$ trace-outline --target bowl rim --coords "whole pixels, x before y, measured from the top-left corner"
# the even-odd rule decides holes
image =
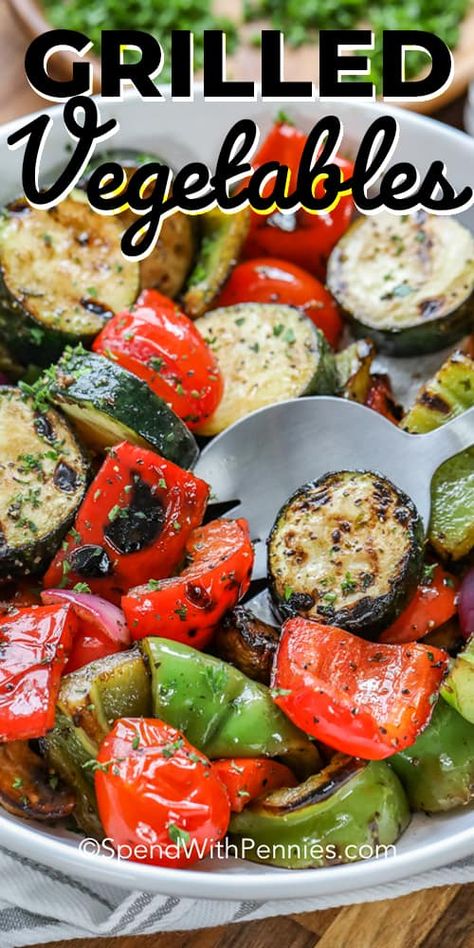
[[[71,875],[87,878],[126,889],[139,889],[166,895],[236,901],[244,899],[281,901],[288,899],[295,900],[378,887],[409,877],[413,877],[472,855],[474,851],[474,818],[471,826],[458,828],[452,835],[426,842],[393,856],[319,868],[290,870],[260,865],[241,861],[225,869],[209,869],[209,863],[190,869],[180,869],[150,866],[83,852],[73,845],[71,839],[52,835],[35,825],[0,811],[0,839],[3,847],[41,864],[51,866]],[[350,109],[374,118],[381,114],[391,113],[398,117],[405,128],[421,127],[443,138],[460,145],[474,156],[474,140],[461,131],[441,124],[428,117],[398,109],[384,103],[346,101],[341,103],[342,111]],[[126,92],[121,101],[98,100],[104,117],[108,111],[116,111],[119,118],[121,108],[134,103],[140,97],[131,89]],[[20,117],[0,126],[0,148],[11,131],[31,119],[31,115]],[[62,112],[63,105],[43,108],[39,111],[54,117]],[[197,85],[194,103],[203,106],[202,87]],[[312,103],[294,103],[299,113],[311,108]],[[262,108],[273,113],[276,103],[259,103]],[[459,808],[452,812],[458,815],[463,811]],[[440,817],[449,821],[449,814]],[[165,98],[168,90],[163,86]]]

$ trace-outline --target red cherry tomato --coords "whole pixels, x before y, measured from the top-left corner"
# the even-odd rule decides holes
[[[62,674],[77,628],[76,616],[70,606],[51,605],[26,607],[0,618],[1,659],[0,666],[0,741],[26,740],[42,737],[54,725],[56,704]]]
[[[245,806],[262,795],[266,795],[277,789],[284,787],[293,787],[297,785],[297,781],[291,770],[283,764],[267,758],[231,758],[213,761],[211,766],[214,773],[226,788],[232,812],[241,812]]]
[[[112,359],[137,376],[143,379],[154,392],[168,403],[190,428],[194,428],[214,412],[222,396],[223,382],[214,356],[192,321],[180,311],[173,301],[154,290],[144,290],[132,311],[119,314],[109,320],[94,342],[93,350]]]
[[[400,643],[411,642],[422,637],[442,625],[454,616],[457,611],[457,598],[459,586],[458,580],[444,569],[440,564],[433,564],[429,571],[427,576],[423,579],[410,603],[394,623],[381,634],[379,641],[389,643]]]
[[[337,304],[329,292],[320,281],[297,266],[282,260],[271,258],[262,258],[243,262],[235,268],[217,300],[215,306],[230,306],[244,302],[280,303],[298,307],[322,330],[330,344],[336,349],[343,329],[343,323]]]
[[[121,857],[150,864],[179,868],[188,865],[207,855],[212,846],[226,835],[230,817],[230,806],[225,788],[213,772],[209,761],[199,752],[175,729],[156,719],[130,719],[119,719],[100,747],[95,776],[95,784],[99,814],[106,836],[112,840]]]
[[[252,213],[250,230],[243,253],[244,258],[271,256],[290,261],[322,279],[325,275],[327,260],[332,249],[349,226],[354,208],[352,194],[342,196],[333,211],[317,214],[311,214],[301,208],[294,214],[284,214],[278,211],[267,215]],[[269,161],[277,161],[289,167],[292,173],[292,182],[296,180],[298,168],[307,137],[303,132],[286,122],[276,122],[257,154],[252,166],[257,167]],[[337,155],[335,160],[341,171],[345,181],[353,175],[353,164]],[[315,194],[322,194],[324,186],[323,182],[318,182]]]
[[[416,643],[391,645],[369,642],[338,628],[299,618],[288,620],[284,625],[275,661],[272,685],[282,691],[275,700],[291,720],[305,732],[338,751],[370,760],[383,759],[413,744],[421,731],[429,722],[442,679],[448,668],[448,654],[443,650]]]
[[[232,609],[248,589],[253,565],[253,549],[249,536],[247,520],[213,520],[204,527],[194,530],[186,546],[186,553],[191,564],[179,575],[159,581],[152,580],[145,584],[132,589],[122,598],[122,607],[133,638],[138,639],[151,635],[161,636],[190,645],[198,649],[205,648],[209,642],[219,621],[228,610]]]

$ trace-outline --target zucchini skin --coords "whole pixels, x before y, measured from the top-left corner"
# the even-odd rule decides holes
[[[406,603],[416,590],[423,567],[424,535],[422,522],[411,499],[383,476],[369,471],[352,472],[333,472],[305,485],[294,493],[279,511],[268,539],[268,566],[269,588],[278,612],[283,621],[298,616],[309,618],[341,628],[369,639],[375,639],[402,611]],[[321,510],[325,510],[326,501],[325,490],[331,488],[331,481],[345,475],[360,475],[370,475],[396,495],[399,507],[404,511],[403,520],[408,540],[408,550],[397,565],[397,573],[394,579],[389,580],[390,588],[387,593],[373,597],[362,594],[356,603],[346,607],[335,604],[319,605],[312,616],[307,612],[315,606],[317,601],[307,592],[291,589],[291,581],[287,586],[282,577],[277,575],[275,568],[274,544],[279,538],[279,534],[294,503],[298,501],[309,507],[315,491],[321,491]]]
[[[83,450],[66,421],[53,408],[46,412],[37,412],[31,402],[31,424],[45,427],[45,431],[55,433],[58,429],[63,441],[65,433],[70,440],[67,453],[59,447],[57,462],[65,461],[70,467],[71,457],[68,449],[74,450],[75,471],[78,475],[74,500],[65,518],[55,524],[53,519],[50,530],[41,536],[25,528],[25,542],[18,545],[9,544],[4,531],[5,527],[1,531],[2,543],[0,547],[0,584],[28,576],[38,575],[42,572],[56,551],[72,523],[84,496],[89,476],[89,465]],[[18,389],[4,386],[0,391],[0,412],[2,399],[7,398],[13,403],[17,400],[25,407],[30,405],[30,401],[23,397]],[[40,489],[42,482],[34,472],[33,480],[25,482],[26,475],[22,475],[23,486],[19,488],[19,493],[31,491],[33,488]],[[42,444],[39,440],[38,451],[54,448],[54,441],[49,442],[45,439]],[[8,465],[18,463],[18,459],[13,457],[7,461]],[[34,520],[34,508],[26,519]]]
[[[45,368],[60,357],[65,347],[75,345],[79,341],[87,344],[95,337],[84,334],[78,339],[77,335],[44,327],[25,309],[10,291],[6,284],[3,271],[0,266],[0,336],[5,343],[14,358],[24,365],[34,364]],[[35,336],[39,329],[41,333],[41,343],[35,342]]]
[[[115,427],[123,428],[123,436],[117,441],[126,440],[150,447],[167,459],[187,469],[194,464],[198,455],[198,447],[192,434],[164,401],[151,391],[146,384],[131,373],[102,356],[90,353],[80,347],[66,351],[57,366],[51,368],[37,383],[40,391],[46,389],[46,395],[68,415],[72,416],[71,405],[75,410],[75,420],[78,427],[77,413],[81,408],[111,419]],[[118,442],[112,438],[108,447]]]
[[[472,330],[474,318],[474,291],[469,298],[454,312],[440,319],[427,321],[423,326],[410,327],[399,331],[393,330],[380,331],[355,319],[352,314],[343,309],[344,314],[350,323],[353,334],[357,339],[366,338],[369,334],[379,351],[391,356],[403,357],[427,354],[446,348],[458,342],[461,337]]]

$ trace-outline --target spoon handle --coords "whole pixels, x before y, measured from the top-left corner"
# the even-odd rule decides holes
[[[427,474],[431,477],[440,465],[446,460],[467,448],[474,446],[474,407],[472,407],[439,428],[422,436],[419,441],[423,443],[423,451]]]

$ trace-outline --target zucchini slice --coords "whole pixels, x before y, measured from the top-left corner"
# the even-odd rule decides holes
[[[191,467],[199,453],[194,437],[170,407],[149,388],[146,383],[118,365],[99,355],[89,353],[80,346],[73,349],[68,348],[57,365],[49,368],[33,387],[37,400],[50,400],[59,406],[72,422],[86,444],[99,452],[124,440],[155,450],[162,456],[184,467]]]
[[[120,250],[121,230],[119,222],[112,217],[99,215],[90,208],[83,193],[76,191],[59,205],[46,211],[32,208],[24,199],[17,200],[6,208],[0,227],[0,332],[14,356],[21,362],[48,365],[57,358],[68,344],[91,341],[111,315],[128,307],[135,301],[139,287],[139,264],[127,260]]]
[[[0,395],[0,581],[8,581],[25,575],[39,573],[54,554],[72,522],[85,491],[87,479],[87,463],[80,447],[65,420],[53,409],[41,413],[35,410],[35,404],[15,388],[1,387]]]
[[[185,313],[191,318],[195,319],[201,316],[211,308],[213,302],[238,259],[250,227],[250,211],[246,209],[235,214],[226,214],[216,207],[201,217],[201,228],[202,238],[196,264],[189,277],[182,301]]]
[[[74,816],[80,828],[97,839],[102,839],[103,833],[97,812],[94,788],[94,774],[90,766],[96,757],[100,743],[108,733],[114,721],[121,717],[149,717],[151,712],[151,693],[149,677],[143,660],[136,649],[99,659],[63,678],[58,701],[55,726],[41,742],[48,763],[54,770],[75,793],[76,801]]]
[[[357,219],[334,248],[328,263],[328,286],[350,320],[357,335],[371,335],[379,349],[394,355],[415,355],[438,350],[455,342],[472,327],[474,315],[474,236],[455,219],[419,213],[400,217],[384,213]]]
[[[371,638],[395,620],[414,592],[421,574],[423,551],[423,527],[412,501],[386,478],[373,472],[343,471],[329,474],[298,489],[279,512],[268,541],[268,566],[271,592],[281,615],[285,617],[300,615]]]
[[[193,263],[197,248],[195,220],[181,212],[177,212],[163,222],[157,244],[152,253],[140,262],[140,289],[155,288],[171,298],[175,298],[182,288]],[[92,171],[106,161],[115,161],[122,166],[129,180],[137,169],[144,164],[151,162],[159,162],[163,160],[158,156],[129,149],[109,150],[96,155],[90,165],[81,185],[85,186]],[[125,229],[136,221],[136,215],[127,208],[117,217]],[[145,196],[148,196],[149,189],[145,189]]]
[[[197,430],[201,435],[215,435],[241,418],[262,407],[302,395],[321,394],[332,394],[338,389],[334,356],[324,336],[315,326],[309,318],[293,307],[273,304],[244,303],[235,306],[216,309],[197,321],[196,326],[215,354],[224,382],[223,397],[217,409]]]

